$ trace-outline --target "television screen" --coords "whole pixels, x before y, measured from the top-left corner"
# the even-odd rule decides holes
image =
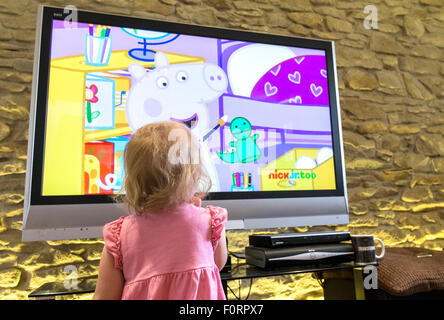
[[[123,153],[126,144],[136,130],[148,123],[167,120],[185,123],[201,142],[201,153],[212,182],[211,192],[243,192],[317,190],[336,190],[336,184],[330,110],[330,97],[325,50],[241,41],[219,38],[179,34],[119,26],[77,23],[76,28],[62,20],[53,20],[51,31],[49,79],[46,112],[45,146],[43,163],[42,196],[108,194],[118,193],[121,188],[124,170]]]
[[[213,184],[203,204],[226,207],[229,213],[228,229],[342,224],[348,222],[348,210],[334,46],[333,42],[153,20],[83,11],[77,11],[77,21],[70,21],[70,14],[61,9],[41,6],[38,15],[30,119],[23,228],[23,240],[69,239],[100,236],[104,224],[128,213],[121,205],[114,202],[112,195],[123,192],[122,185],[125,170],[123,159],[125,147],[132,135],[145,124],[161,121],[176,121],[188,126],[200,144],[201,159]]]

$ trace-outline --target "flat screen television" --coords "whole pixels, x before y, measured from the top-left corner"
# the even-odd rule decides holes
[[[40,7],[38,15],[30,119],[23,230],[23,241],[101,237],[103,224],[127,214],[122,204],[115,203],[111,196],[120,191],[123,174],[123,151],[128,140],[137,129],[147,123],[168,120],[186,123],[200,140],[206,168],[212,180],[212,187],[203,204],[227,207],[229,214],[228,229],[243,229],[348,224],[348,208],[334,45],[333,41],[325,41],[168,22],[81,11],[76,12],[78,21],[71,21],[62,8]]]

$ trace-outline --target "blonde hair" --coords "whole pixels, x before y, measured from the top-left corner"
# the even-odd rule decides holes
[[[202,164],[199,147],[199,143],[191,133],[190,129],[181,123],[172,122],[158,122],[147,125],[137,130],[125,147],[124,156],[124,166],[125,174],[122,185],[121,197],[126,204],[138,214],[150,211],[160,211],[170,209],[182,203],[189,202],[193,196],[204,197],[212,185]],[[203,190],[198,191],[199,187]]]

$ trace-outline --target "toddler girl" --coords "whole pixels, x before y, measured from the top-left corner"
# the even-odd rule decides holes
[[[201,208],[201,198],[205,193],[196,194],[207,177],[201,165],[197,141],[186,126],[175,122],[158,122],[141,127],[132,137],[125,148],[124,159],[125,176],[123,181],[124,199],[130,209],[134,213],[104,225],[103,232],[105,246],[102,253],[94,299],[226,299],[218,272],[226,264],[227,254],[225,235],[226,209],[209,206]]]

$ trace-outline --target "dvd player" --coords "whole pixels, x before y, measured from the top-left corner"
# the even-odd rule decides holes
[[[253,265],[261,268],[276,267],[293,266],[303,264],[331,263],[346,262],[354,260],[354,251],[351,243],[337,243],[335,244],[330,244],[312,245],[291,247],[275,248],[268,248],[249,246],[245,248],[246,260],[247,264]]]
[[[346,241],[351,239],[349,232],[335,232],[325,231],[323,232],[290,233],[274,234],[254,234],[249,236],[249,244],[253,246],[270,248],[279,247],[301,245],[316,244],[337,243],[342,241]]]

